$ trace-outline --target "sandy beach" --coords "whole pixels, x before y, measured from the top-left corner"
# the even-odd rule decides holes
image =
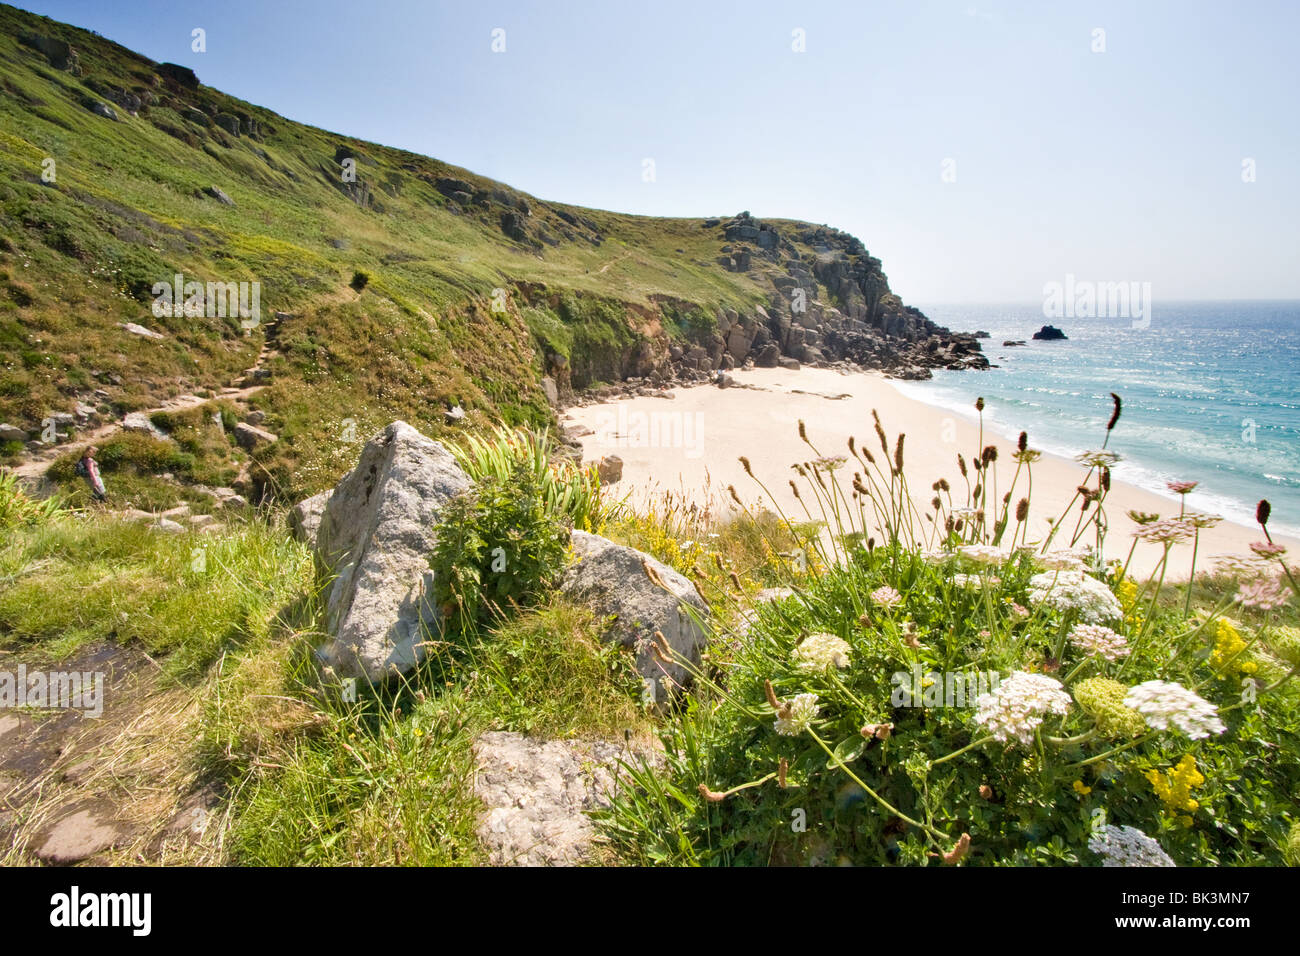
[[[567,410],[563,422],[591,430],[581,438],[586,461],[617,454],[623,461],[622,480],[613,489],[636,504],[669,491],[720,513],[733,507],[726,490],[732,484],[747,505],[763,505],[767,497],[738,461],[743,454],[786,515],[804,516],[790,489],[791,465],[816,457],[798,435],[798,421],[804,421],[809,439],[821,455],[846,455],[849,435],[881,458],[870,411],[878,411],[892,450],[898,432],[905,433],[904,470],[918,508],[929,510],[932,483],[943,477],[952,485],[955,505],[962,505],[966,487],[957,467],[958,452],[969,460],[982,446],[977,423],[904,396],[881,374],[806,368],[737,370],[729,374],[743,387],[722,389],[714,385],[674,389],[672,400],[645,396]],[[1122,560],[1128,556],[1135,524],[1126,514],[1131,510],[1170,516],[1179,513],[1179,496],[1158,494],[1123,482],[1123,461],[1112,471],[1113,483],[1104,505],[1109,525],[1105,556]],[[1043,540],[1053,520],[1065,509],[1088,469],[1071,460],[1047,454],[1032,465],[1033,491],[1028,540]],[[1248,553],[1248,545],[1264,537],[1259,528],[1224,522],[1201,532],[1197,569],[1211,569],[1214,555]],[[999,447],[997,495],[1001,498],[1014,471],[1015,445],[985,428],[982,442]],[[1161,546],[1139,543],[1129,569],[1138,576],[1149,574],[1160,560]],[[1166,580],[1185,579],[1191,563],[1191,543],[1174,547]],[[1100,448],[1109,408],[1100,411],[1094,447]],[[1073,520],[1054,539],[1053,548],[1068,545]],[[1012,505],[1027,492],[1026,477],[1023,471],[1013,494]],[[1123,454],[1123,420],[1109,447]],[[853,467],[837,472],[847,494]],[[1300,541],[1274,535],[1295,554]]]

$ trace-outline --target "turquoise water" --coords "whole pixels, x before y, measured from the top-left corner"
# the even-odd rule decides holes
[[[982,395],[986,400],[985,422],[1007,438],[1027,429],[1032,447],[1065,455],[1100,446],[1111,409],[1110,391],[1124,399],[1124,413],[1108,447],[1126,456],[1114,476],[1171,497],[1163,485],[1170,480],[1199,480],[1188,506],[1252,525],[1256,501],[1267,497],[1273,505],[1270,529],[1300,534],[1300,301],[1265,301],[1160,303],[1157,299],[1147,328],[1135,328],[1131,318],[1044,318],[1041,305],[921,307],[931,319],[956,331],[986,330],[991,337],[981,343],[995,368],[985,372],[936,371],[933,381],[897,383],[904,394],[975,418],[974,399]],[[1070,336],[1065,342],[1034,342],[1030,335],[1049,322]],[[1026,347],[1002,347],[1006,339],[1025,339]]]

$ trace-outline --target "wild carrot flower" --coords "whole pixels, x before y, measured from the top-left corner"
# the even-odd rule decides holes
[[[899,592],[886,584],[874,590],[870,595],[872,602],[884,607],[893,607],[901,603],[902,598]]]
[[[1071,699],[1059,681],[1044,675],[1017,671],[1001,682],[994,691],[980,695],[976,701],[975,722],[985,727],[994,738],[1004,743],[1015,741],[1027,746],[1031,743],[1034,732],[1047,714],[1066,714],[1071,704]]]
[[[1073,688],[1074,698],[1082,712],[1094,721],[1097,731],[1106,739],[1130,739],[1142,733],[1146,728],[1142,715],[1124,704],[1128,689],[1123,683],[1104,677],[1092,677],[1079,682]]]
[[[1167,488],[1172,492],[1181,495],[1185,495],[1191,492],[1199,483],[1195,481],[1175,481],[1167,483]]]
[[[963,588],[971,587],[980,588],[986,586],[995,587],[1001,583],[1001,578],[989,574],[984,576],[956,573],[950,576],[952,581],[956,586]]]
[[[1268,574],[1272,569],[1270,563],[1254,558],[1231,554],[1220,554],[1213,557],[1216,568],[1220,573],[1236,577],[1250,579],[1255,578]]]
[[[1081,571],[1072,570],[1046,572],[1033,576],[1029,582],[1028,596],[1033,603],[1046,605],[1060,612],[1077,611],[1084,623],[1097,623],[1122,616],[1122,609],[1114,594],[1104,584]]]
[[[1049,570],[1071,570],[1082,571],[1084,566],[1083,562],[1079,556],[1071,551],[1053,551],[1044,555],[1036,556],[1035,560],[1040,566]]]
[[[1249,545],[1251,551],[1258,556],[1265,559],[1270,559],[1279,557],[1285,554],[1287,549],[1282,545],[1269,541],[1263,542],[1254,542]]]
[[[1105,825],[1095,830],[1088,843],[1089,849],[1100,856],[1105,867],[1145,867],[1149,866],[1172,867],[1176,865],[1156,841],[1137,828],[1125,826]]]
[[[1227,728],[1218,717],[1216,707],[1179,683],[1159,680],[1150,680],[1130,688],[1124,699],[1124,705],[1141,713],[1148,726],[1156,730],[1177,729],[1193,740],[1224,732]]]
[[[808,636],[794,650],[793,657],[799,670],[809,672],[821,672],[831,667],[845,668],[849,666],[851,649],[847,642],[829,633],[819,632]]]
[[[1075,456],[1075,460],[1081,464],[1093,467],[1112,467],[1122,460],[1122,456],[1115,452],[1107,450],[1092,449]]]
[[[773,727],[778,735],[797,736],[808,730],[818,714],[818,694],[804,693],[783,702],[777,710],[777,718]]]
[[[1219,522],[1223,520],[1221,516],[1198,512],[1186,512],[1181,519],[1193,528],[1198,530],[1212,528],[1216,526]]]
[[[1106,627],[1098,625],[1077,625],[1069,632],[1068,639],[1073,645],[1088,654],[1102,657],[1112,662],[1131,653],[1125,637]]]
[[[1262,577],[1255,580],[1242,583],[1235,599],[1244,606],[1264,611],[1279,609],[1289,602],[1290,597],[1280,577]]]
[[[1182,543],[1192,537],[1195,530],[1190,523],[1181,518],[1174,517],[1160,520],[1143,525],[1133,532],[1133,536],[1147,543],[1164,544],[1171,544]]]
[[[1010,552],[992,545],[978,544],[958,545],[957,552],[965,558],[975,563],[992,566],[999,566],[1010,558]]]
[[[1141,525],[1147,525],[1159,520],[1159,515],[1155,513],[1149,513],[1136,510],[1130,510],[1125,514],[1135,523]]]

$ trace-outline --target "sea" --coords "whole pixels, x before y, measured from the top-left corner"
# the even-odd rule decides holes
[[[1111,392],[1121,395],[1124,411],[1107,447],[1125,456],[1114,476],[1170,498],[1172,511],[1178,499],[1164,487],[1169,480],[1198,480],[1187,507],[1253,526],[1257,501],[1268,498],[1273,508],[1269,529],[1300,536],[1300,301],[1249,301],[1156,302],[1142,318],[1047,318],[1042,305],[921,305],[926,316],[956,332],[988,331],[981,345],[994,368],[984,371],[936,371],[931,381],[894,383],[907,396],[976,419],[975,399],[984,397],[986,427],[1012,439],[1027,430],[1031,447],[1069,457],[1087,449],[1100,448],[1112,407]],[[1047,323],[1066,333],[1066,341],[1034,341],[1031,335]],[[1025,346],[1003,346],[1007,340],[1025,340]]]

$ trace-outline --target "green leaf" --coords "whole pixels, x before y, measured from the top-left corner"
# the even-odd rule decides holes
[[[854,734],[837,743],[833,749],[834,758],[828,758],[827,765],[828,770],[843,764],[849,764],[858,758],[866,747],[867,741],[859,734]]]

